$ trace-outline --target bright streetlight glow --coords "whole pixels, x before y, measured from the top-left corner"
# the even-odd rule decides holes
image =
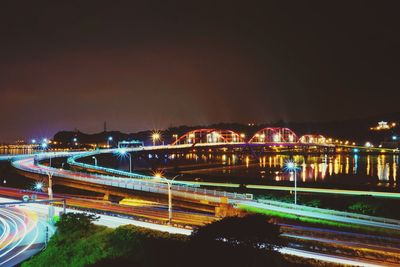
[[[179,174],[175,176],[171,179],[170,180],[165,178],[161,172],[156,172],[155,174],[154,172],[154,177],[159,180],[163,182],[167,183],[168,187],[168,224],[171,224],[172,220],[172,184],[175,179],[180,176],[182,176],[182,174]]]
[[[156,141],[160,140],[161,138],[161,136],[159,132],[153,132],[151,138],[152,138],[153,146],[155,146]]]
[[[42,191],[43,187],[43,183],[41,182],[36,182],[34,185],[34,190],[41,191]]]
[[[297,205],[297,169],[299,168],[296,163],[292,160],[289,160],[285,162],[284,170],[288,171],[289,172],[293,172],[294,174],[294,204]]]
[[[126,149],[122,148],[120,150],[119,148],[117,152],[120,156],[125,157],[126,155],[129,159],[129,172],[132,172],[132,155],[129,153],[128,153]]]

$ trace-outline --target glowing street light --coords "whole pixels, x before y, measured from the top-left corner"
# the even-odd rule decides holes
[[[107,148],[110,148],[110,142],[113,141],[113,137],[111,136],[110,135],[107,139]]]
[[[155,146],[156,141],[158,141],[161,137],[160,133],[156,132],[154,132],[151,137],[152,138],[153,146]]]
[[[365,147],[369,147],[367,148],[372,147],[372,144],[370,142],[366,142],[365,145]]]
[[[36,139],[32,139],[31,142],[32,144],[36,144]]]
[[[46,142],[42,142],[41,145],[41,147],[44,151],[48,146],[48,144]]]
[[[119,154],[122,156],[128,156],[129,160],[129,172],[132,173],[132,155],[129,153],[124,149],[119,149],[118,151],[118,155]]]
[[[294,204],[297,205],[297,169],[299,168],[296,163],[292,160],[289,160],[285,162],[284,170],[285,170],[291,173],[293,172],[294,174]]]
[[[42,191],[43,187],[43,183],[41,182],[36,182],[34,185],[34,190],[38,191]]]
[[[392,138],[393,141],[396,141],[397,140],[397,136],[395,135],[393,135]]]
[[[98,164],[97,158],[94,156],[92,156],[92,159],[94,159],[95,166],[99,165]]]
[[[158,172],[154,174],[155,179],[157,179],[163,182],[167,183],[168,189],[168,224],[171,224],[172,220],[172,187],[173,181],[178,177],[183,175],[181,174],[179,174],[175,176],[171,179],[169,180],[162,176],[162,173]]]

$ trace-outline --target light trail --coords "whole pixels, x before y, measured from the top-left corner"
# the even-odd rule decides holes
[[[295,256],[317,260],[334,263],[354,266],[373,267],[392,266],[390,265],[384,265],[367,262],[366,261],[354,260],[348,259],[343,257],[330,255],[302,250],[291,248],[285,247],[280,249],[279,250],[280,253]],[[396,265],[391,265],[394,266]]]
[[[349,195],[355,195],[359,196],[368,195],[377,197],[396,198],[400,198],[400,193],[386,192],[373,191],[351,190],[334,189],[316,188],[301,187],[297,187],[297,192],[318,193],[338,194]],[[271,190],[286,191],[293,191],[294,189],[293,187],[287,186],[279,186],[259,185],[246,185],[246,188],[253,189]]]
[[[13,207],[11,208],[0,208],[0,217],[2,218],[1,222],[5,228],[9,228],[9,231],[4,232],[6,235],[2,237],[0,244],[0,266],[14,266],[29,258],[36,253],[42,248],[34,247],[37,243],[42,244],[45,238],[43,228],[48,225],[44,222],[34,213],[22,207],[17,208]],[[51,226],[49,233],[51,236],[54,232]]]
[[[100,219],[94,223],[100,225],[109,227],[114,228],[125,225],[133,225],[150,229],[160,231],[166,232],[174,234],[180,234],[188,236],[192,233],[192,230],[173,227],[171,226],[154,224],[130,219],[122,218],[99,214]],[[343,257],[320,253],[312,252],[304,250],[290,248],[288,247],[284,247],[279,250],[282,254],[286,254],[300,257],[314,259],[329,262],[341,264],[346,264],[350,265],[371,267],[384,266],[391,266],[389,265],[382,265],[361,260],[351,259]],[[29,203],[25,208],[38,213],[45,214],[48,210],[48,206],[43,204],[33,204]],[[11,199],[0,198],[0,202],[9,202]],[[67,208],[67,212],[74,212],[85,213],[85,212],[68,209]],[[60,212],[62,209],[58,207],[55,207],[56,212]],[[337,242],[334,240],[330,240],[334,243]]]

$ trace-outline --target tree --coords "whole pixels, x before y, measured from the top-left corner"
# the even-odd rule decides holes
[[[253,214],[241,218],[239,217],[228,217],[200,228],[194,231],[191,237],[191,240],[205,242],[223,242],[231,246],[236,247],[236,246],[254,249],[260,249],[270,251],[274,251],[284,245],[285,243],[281,237],[280,227],[277,225],[269,222],[269,218],[263,215],[257,214]]]
[[[81,234],[86,233],[93,229],[93,222],[99,219],[99,217],[95,215],[91,214],[81,213],[67,213],[62,215],[60,219],[56,224],[57,228],[61,236],[66,236],[69,234],[74,233]]]
[[[269,218],[263,215],[258,214],[254,214],[243,217],[228,217],[200,228],[194,231],[191,236],[191,246],[194,255],[198,251],[202,251],[202,254],[207,254],[209,259],[213,259],[213,262],[200,258],[197,263],[199,266],[206,264],[209,266],[219,266],[223,265],[230,266],[281,266],[282,260],[278,249],[285,245],[285,241],[281,236],[280,228],[279,226],[269,222]]]

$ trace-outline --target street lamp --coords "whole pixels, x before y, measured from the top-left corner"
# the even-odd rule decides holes
[[[294,204],[297,205],[297,169],[299,168],[296,163],[292,160],[289,160],[285,162],[285,166],[284,169],[289,172],[292,173],[293,171],[294,175]]]
[[[41,182],[36,182],[34,185],[34,190],[38,191],[42,191],[43,187],[43,183]]]
[[[95,165],[96,167],[98,165],[97,158],[94,156],[92,156],[92,159],[94,159]]]
[[[181,174],[179,174],[175,176],[171,179],[169,180],[164,177],[163,178],[161,173],[157,173],[153,176],[157,179],[158,179],[163,182],[167,183],[168,191],[168,224],[171,224],[172,220],[172,187],[173,181],[178,177],[183,175]]]
[[[156,141],[160,139],[161,138],[160,133],[156,132],[155,131],[152,135],[153,146],[155,146]]]
[[[121,149],[118,151],[120,155],[124,156],[128,156],[129,160],[129,171],[131,174],[132,170],[132,155],[129,153],[124,149]]]
[[[107,140],[107,147],[110,148],[110,142],[113,141],[113,137],[111,136],[109,136]]]

